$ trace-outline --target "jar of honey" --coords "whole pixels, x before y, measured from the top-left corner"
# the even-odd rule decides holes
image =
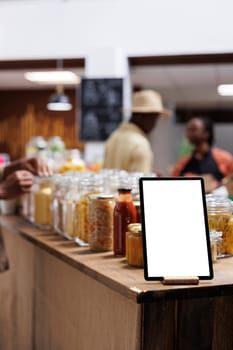
[[[142,241],[141,224],[139,223],[134,223],[136,224],[132,224],[128,225],[128,229],[126,237],[126,258],[130,266],[139,267],[143,267],[143,254]]]

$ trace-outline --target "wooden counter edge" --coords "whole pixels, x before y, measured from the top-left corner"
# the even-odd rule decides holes
[[[200,282],[199,285],[173,286],[162,286],[162,282],[150,283],[141,280],[126,284],[118,280],[111,277],[110,274],[106,275],[101,269],[101,266],[97,269],[92,266],[73,258],[72,255],[62,251],[57,247],[47,243],[43,239],[44,235],[44,231],[38,229],[28,222],[23,218],[19,216],[0,216],[0,221],[2,225],[16,234],[20,234],[24,238],[47,252],[91,277],[115,291],[138,303],[154,302],[165,298],[170,299],[174,298],[178,299],[183,298],[187,299],[197,297],[232,295],[233,293],[233,279],[227,283],[216,285],[211,282]],[[48,235],[59,237],[52,231],[46,231]],[[66,242],[68,241],[62,238],[62,241]]]

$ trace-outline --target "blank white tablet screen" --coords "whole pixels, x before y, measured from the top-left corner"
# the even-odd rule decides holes
[[[145,238],[147,261],[147,267],[148,277],[179,276],[210,276],[210,264],[208,254],[207,235],[205,219],[205,214],[203,206],[203,197],[200,179],[191,179],[183,181],[179,179],[156,180],[142,181],[144,216]]]

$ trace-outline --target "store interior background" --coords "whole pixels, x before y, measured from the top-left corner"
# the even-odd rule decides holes
[[[33,61],[37,62],[35,69],[56,67],[56,60],[63,59],[66,64],[80,75],[84,75],[84,62],[91,48],[120,47],[129,59],[132,86],[139,86],[143,88],[153,88],[161,92],[166,106],[170,108],[205,109],[215,110],[227,116],[224,120],[215,124],[217,146],[224,148],[233,153],[232,133],[233,127],[231,112],[233,108],[233,98],[218,96],[216,88],[219,83],[233,83],[233,60],[231,15],[233,6],[229,1],[188,1],[180,0],[173,2],[166,0],[155,1],[149,0],[140,1],[126,0],[15,0],[6,1],[0,0],[0,133],[2,142],[1,146],[6,152],[9,148],[14,159],[24,154],[23,144],[28,141],[29,134],[40,134],[46,138],[58,134],[63,138],[68,148],[77,148],[84,150],[85,146],[78,138],[77,110],[60,114],[56,112],[47,112],[46,107],[47,100],[54,87],[31,87],[22,79],[24,70],[30,69]],[[166,173],[171,165],[175,163],[177,154],[177,147],[184,133],[184,123],[176,123],[174,115],[169,118],[160,119],[158,126],[150,136],[155,156],[156,168]],[[66,90],[73,103],[77,103],[76,87]],[[147,59],[136,60],[132,59],[141,57]],[[172,57],[171,64],[166,57]],[[155,59],[149,61],[150,56]]]

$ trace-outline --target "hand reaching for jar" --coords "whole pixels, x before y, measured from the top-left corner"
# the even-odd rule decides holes
[[[18,170],[26,170],[30,172],[34,175],[43,176],[47,176],[52,175],[52,170],[48,164],[44,159],[37,157],[33,157],[31,158],[24,158],[14,161],[5,167],[3,171],[3,179],[4,179],[12,173]]]
[[[24,193],[29,192],[33,182],[33,176],[29,171],[23,170],[19,170],[12,173],[5,178],[0,184],[0,199],[12,199],[17,197]]]

